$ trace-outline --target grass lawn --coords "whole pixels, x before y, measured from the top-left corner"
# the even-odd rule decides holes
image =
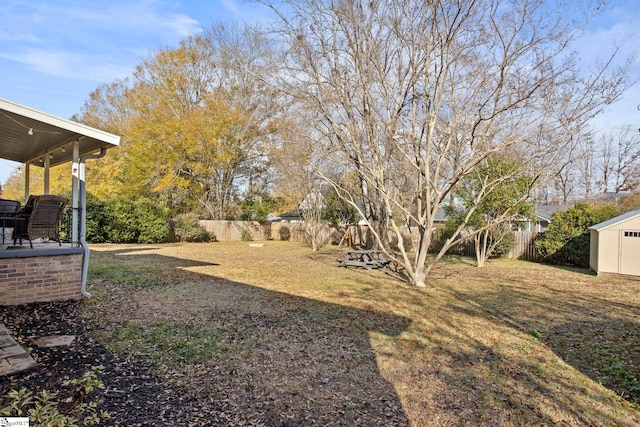
[[[101,321],[98,339],[117,351],[154,361],[161,376],[173,384],[196,392],[203,398],[221,401],[269,425],[401,425],[424,426],[473,425],[640,425],[640,279],[592,276],[585,271],[507,260],[492,261],[480,270],[468,259],[446,259],[434,269],[426,289],[412,288],[384,272],[339,268],[336,260],[344,249],[329,246],[315,254],[299,243],[265,242],[264,247],[251,247],[245,242],[212,243],[156,245],[92,245],[89,290],[95,297],[86,301],[86,315]]]

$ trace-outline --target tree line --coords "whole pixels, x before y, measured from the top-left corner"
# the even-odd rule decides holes
[[[266,212],[281,212],[298,205],[306,195],[321,191],[337,200],[344,211],[353,210],[368,223],[378,245],[402,266],[408,282],[423,287],[432,268],[450,248],[467,238],[476,238],[478,251],[487,250],[491,236],[505,224],[530,212],[534,201],[572,200],[606,191],[637,191],[640,168],[637,136],[627,128],[597,135],[589,127],[589,121],[617,99],[632,82],[624,65],[615,66],[616,47],[599,63],[584,67],[570,49],[588,23],[608,2],[587,0],[572,3],[534,0],[437,0],[433,1],[287,0],[276,3],[259,1],[274,11],[279,20],[267,32],[258,28],[217,25],[170,48],[153,51],[129,77],[99,86],[73,119],[122,136],[122,145],[88,169],[88,186],[97,198],[149,198],[175,214],[190,212],[214,219],[259,219]],[[426,256],[434,237],[435,217],[440,209],[452,209],[458,220],[436,256]],[[416,229],[420,238],[414,252],[404,250],[402,225]],[[398,242],[396,252],[390,250],[390,241]]]

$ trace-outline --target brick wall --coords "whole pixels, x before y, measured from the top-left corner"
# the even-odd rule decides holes
[[[0,305],[14,305],[42,301],[77,299],[81,298],[82,254],[65,254],[61,255],[9,258],[0,258]]]

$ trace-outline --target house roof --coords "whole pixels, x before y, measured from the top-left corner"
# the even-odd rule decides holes
[[[535,205],[535,215],[539,218],[548,222],[550,222],[552,216],[556,211],[569,209],[569,205],[559,204],[547,204],[543,205]],[[446,222],[449,218],[448,214],[446,213],[445,209],[439,209],[436,213],[434,219],[435,222]]]
[[[282,214],[278,216],[281,218],[300,218],[302,215],[299,209],[297,208],[295,208]]]
[[[73,160],[72,143],[77,140],[79,144],[80,156],[92,153],[104,148],[119,146],[120,137],[88,126],[52,115],[0,98],[0,158],[23,163],[30,163],[37,166],[44,166],[43,157],[49,154],[51,166],[69,162]]]
[[[435,222],[446,222],[449,218],[448,214],[446,213],[445,209],[439,208],[436,212],[434,219]]]
[[[535,206],[535,215],[542,219],[546,220],[550,223],[552,215],[557,211],[562,210],[567,210],[569,207],[569,205],[561,204],[542,204]]]
[[[609,228],[622,222],[624,222],[636,217],[640,217],[640,210],[634,210],[636,211],[631,211],[613,218],[611,219],[595,225],[588,229],[599,231]]]

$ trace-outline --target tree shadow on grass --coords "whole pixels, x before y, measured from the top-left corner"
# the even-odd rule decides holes
[[[402,307],[413,320],[411,328],[396,339],[390,357],[399,368],[390,368],[396,389],[403,390],[402,399],[411,421],[417,425],[633,425],[640,424],[640,413],[618,398],[620,388],[605,382],[609,390],[599,386],[592,372],[604,369],[603,361],[618,374],[619,382],[634,386],[633,363],[640,358],[631,351],[633,343],[640,345],[635,337],[625,337],[620,334],[626,327],[640,332],[640,313],[638,303],[609,297],[607,291],[598,289],[602,284],[600,279],[586,277],[581,270],[561,269],[567,273],[553,273],[537,264],[529,273],[525,263],[523,269],[498,271],[450,263],[436,272],[436,285],[423,291],[411,287],[395,295],[397,307]],[[563,352],[560,346],[572,339],[574,347],[598,328],[595,324],[585,325],[570,338],[569,328],[596,319],[602,323],[601,327],[613,333],[628,346],[615,357],[608,353],[598,360],[581,365]],[[368,285],[360,290],[357,298],[374,304],[380,293],[379,275],[363,272],[361,283]],[[552,275],[547,280],[566,280],[571,284],[566,287],[545,283],[545,273]],[[598,345],[609,346],[602,339],[597,338]],[[592,350],[584,346],[577,353]],[[344,295],[353,297],[346,289]]]
[[[133,265],[146,266],[146,258],[148,255],[150,264],[159,256],[152,252],[161,248],[159,247],[150,245],[148,246],[135,246],[124,248],[109,250],[103,250],[99,252],[93,251],[92,252],[91,256],[116,259],[120,257],[130,259],[135,259],[136,263],[129,263],[129,265]],[[166,265],[177,268],[183,267],[206,266],[213,266],[218,265],[217,263],[198,261],[183,258],[163,256],[163,260]]]
[[[599,383],[631,402],[640,404],[640,323],[615,319],[604,321],[579,321],[563,324],[551,329],[544,338],[544,342],[552,348],[554,352],[569,364],[595,381]]]
[[[381,376],[370,340],[371,333],[395,337],[408,328],[411,321],[405,317],[329,303],[264,289],[189,270],[214,264],[133,251],[100,252],[102,262],[115,258],[122,260],[121,269],[142,265],[163,277],[163,281],[146,287],[122,286],[106,283],[96,275],[90,290],[98,296],[91,301],[90,316],[101,325],[96,331],[101,341],[132,355],[141,355],[154,363],[167,381],[205,406],[225,408],[225,413],[234,413],[250,425],[366,425],[403,426],[409,424],[393,385]],[[192,413],[190,422],[203,422],[216,414]]]
[[[640,313],[637,306],[588,294],[566,293],[549,289],[544,293],[526,292],[515,287],[501,286],[495,289],[485,289],[481,292],[450,291],[455,298],[450,305],[451,310],[485,323],[500,325],[513,335],[499,345],[490,348],[459,329],[460,341],[467,341],[472,349],[467,358],[482,358],[489,368],[483,375],[475,374],[472,378],[508,378],[511,384],[502,384],[503,390],[528,388],[529,401],[514,393],[505,393],[494,387],[490,399],[513,403],[517,407],[534,408],[541,416],[540,423],[557,423],[550,410],[539,403],[556,406],[569,414],[571,420],[562,419],[582,425],[600,424],[605,420],[612,425],[635,425],[640,422],[640,414],[631,410],[628,419],[624,414],[608,415],[603,412],[596,419],[587,407],[605,408],[616,398],[596,384],[600,384],[632,403],[640,403]],[[491,387],[483,384],[478,389],[491,391]],[[591,384],[577,373],[583,374],[592,379]],[[562,358],[563,363],[558,363],[552,355]]]
[[[596,273],[592,270],[590,268],[577,266],[557,264],[546,262],[541,262],[538,264],[544,265],[550,268],[556,269],[568,272],[580,274],[588,276],[596,276]]]

